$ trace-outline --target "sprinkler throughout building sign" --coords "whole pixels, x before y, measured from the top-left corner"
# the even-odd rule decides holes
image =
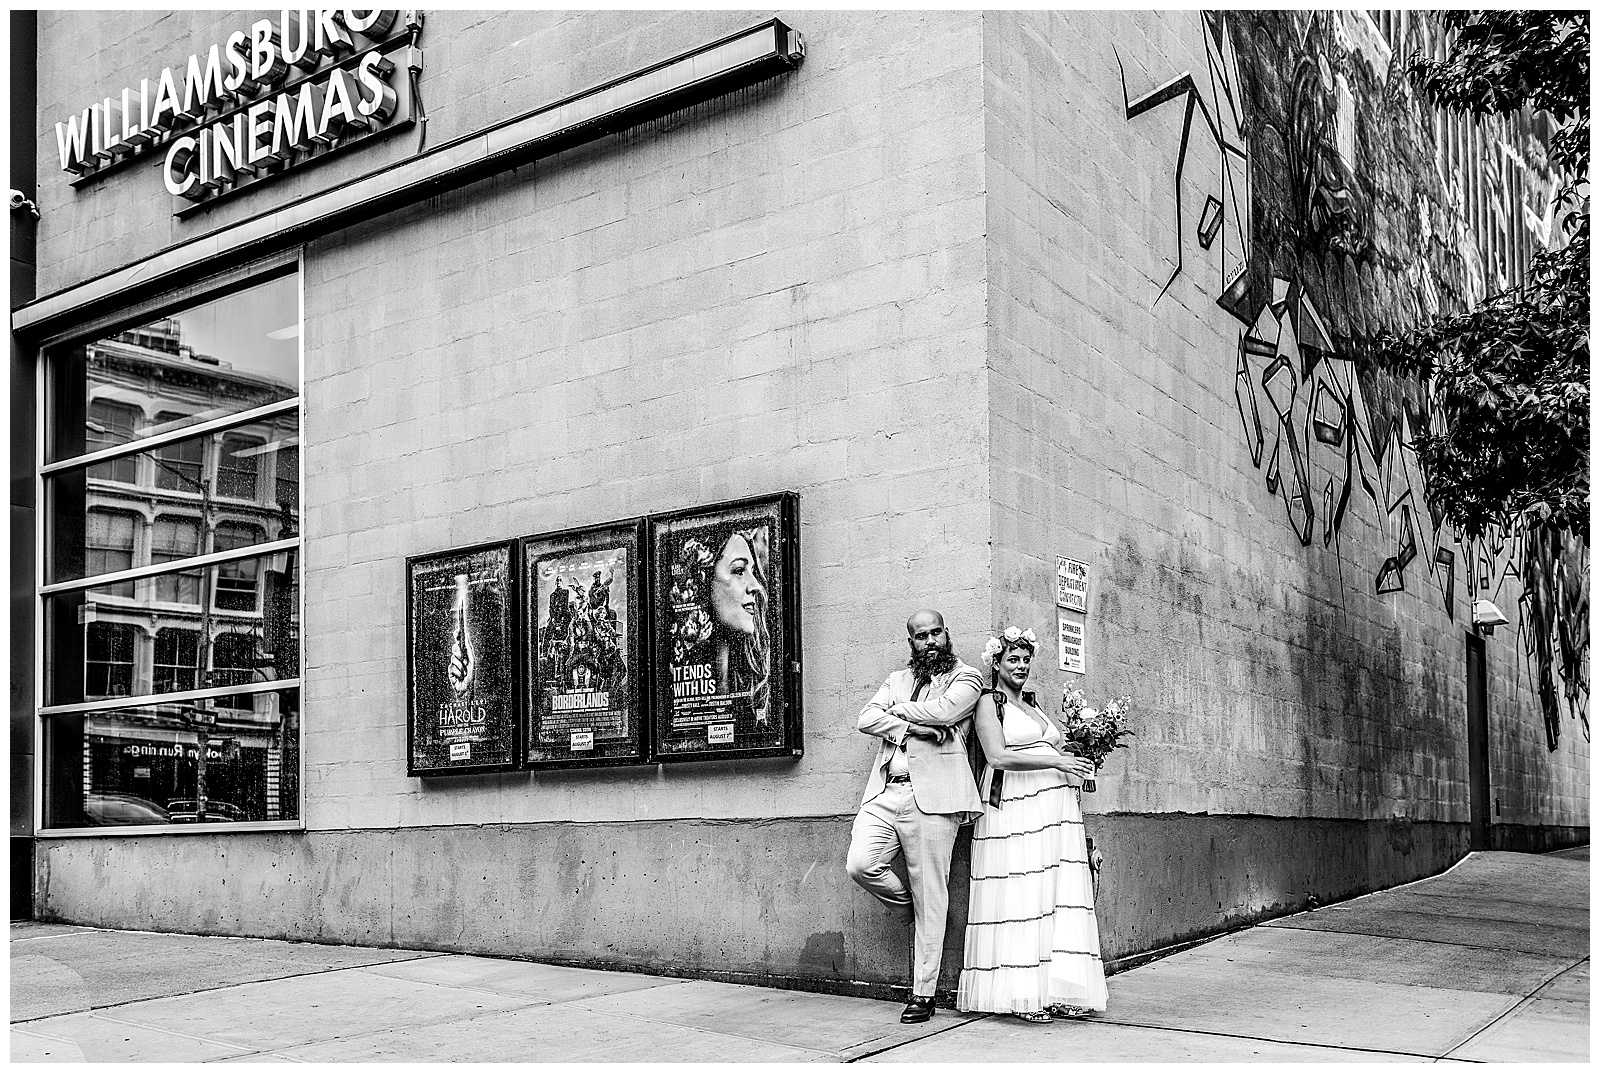
[[[74,186],[107,172],[121,162],[164,150],[161,173],[166,189],[176,198],[199,203],[257,183],[369,136],[405,126],[412,119],[413,87],[402,67],[413,76],[421,71],[422,53],[415,47],[423,17],[415,11],[340,9],[283,9],[277,19],[262,19],[157,74],[91,104],[54,125],[61,169],[79,176]]]

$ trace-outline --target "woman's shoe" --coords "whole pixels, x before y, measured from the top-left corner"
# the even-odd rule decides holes
[[[1080,1019],[1088,1016],[1095,1011],[1085,1008],[1062,1004],[1046,1006],[1046,1011],[1055,1017],[1070,1019]]]
[[[1052,1023],[1053,1019],[1049,1012],[1042,1011],[1035,1012],[1013,1012],[1012,1016],[1019,1018],[1030,1023],[1039,1024]]]

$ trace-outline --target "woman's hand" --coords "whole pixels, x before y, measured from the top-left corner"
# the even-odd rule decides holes
[[[1071,777],[1081,780],[1094,775],[1094,765],[1089,759],[1068,753],[1058,757],[1054,767]]]

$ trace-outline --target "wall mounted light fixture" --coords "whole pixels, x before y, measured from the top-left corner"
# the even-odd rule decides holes
[[[1492,635],[1494,627],[1508,624],[1508,620],[1501,610],[1492,601],[1485,599],[1479,599],[1474,601],[1472,608],[1472,622],[1475,629],[1481,632],[1486,636]]]

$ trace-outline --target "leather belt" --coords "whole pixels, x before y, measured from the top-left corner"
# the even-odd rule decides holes
[[[887,777],[886,783],[891,784],[910,783],[911,779],[908,773],[903,775],[893,775]]]

